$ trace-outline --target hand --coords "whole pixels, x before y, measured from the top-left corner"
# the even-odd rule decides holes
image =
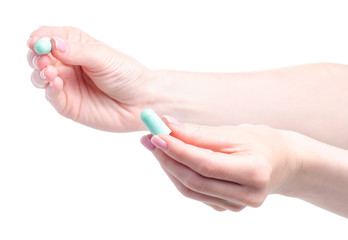
[[[46,90],[46,98],[61,115],[91,127],[103,130],[122,132],[142,129],[144,127],[139,120],[139,114],[146,104],[147,99],[145,91],[148,82],[151,78],[151,72],[132,58],[121,53],[94,39],[79,29],[68,27],[42,27],[32,33],[28,43],[29,48],[28,59],[29,63],[34,69],[32,76],[32,81],[35,86]],[[42,37],[51,37],[52,47],[51,54],[38,56],[33,50],[34,43]]]
[[[291,141],[297,135],[290,132],[277,130],[264,126],[243,125],[239,126],[207,127],[188,124],[181,124],[170,116],[165,116],[163,119],[173,131],[170,135],[145,136],[140,140],[146,147],[152,151],[164,170],[180,192],[185,196],[202,202],[220,211],[225,210],[239,211],[247,206],[258,207],[263,203],[268,194],[285,192],[287,184],[299,173],[302,165],[301,158],[297,157]]]

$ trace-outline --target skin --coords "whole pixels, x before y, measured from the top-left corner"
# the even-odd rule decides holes
[[[146,130],[139,117],[143,108],[152,108],[160,115],[167,114],[175,116],[185,122],[209,125],[235,125],[245,123],[266,125],[277,128],[295,131],[339,147],[348,148],[348,130],[345,126],[348,119],[348,97],[345,90],[348,86],[348,69],[347,65],[331,64],[312,64],[265,71],[238,73],[200,73],[160,70],[150,70],[132,58],[91,37],[80,29],[68,27],[41,27],[32,33],[28,42],[29,48],[28,59],[29,65],[33,67],[33,59],[36,55],[33,51],[34,43],[42,37],[59,37],[66,43],[66,52],[59,51],[52,39],[52,54],[41,56],[37,62],[37,67],[32,74],[32,81],[36,87],[45,89],[47,99],[61,115],[88,126],[105,131],[122,132]],[[47,79],[40,78],[40,72],[43,68]]]
[[[30,49],[28,53],[28,63],[33,67],[32,80],[34,86],[45,89],[47,99],[60,114],[80,123],[100,130],[120,132],[128,132],[142,129],[138,116],[146,104],[146,98],[145,86],[151,77],[151,72],[135,60],[117,51],[94,39],[87,34],[76,28],[58,27],[42,27],[32,33],[28,45]],[[56,42],[52,40],[52,50],[50,55],[40,55],[39,60],[33,49],[35,42],[43,36],[61,38],[66,46],[66,52],[61,52],[56,46]],[[40,71],[44,71],[45,79],[40,76]],[[32,62],[36,55],[36,67]]]
[[[195,197],[219,210],[227,209],[239,210],[246,206],[259,206],[269,193],[278,193],[301,198],[334,212],[346,216],[347,210],[344,204],[348,196],[343,190],[347,181],[346,151],[335,147],[348,148],[348,129],[346,125],[348,118],[348,96],[346,92],[348,85],[348,67],[344,65],[326,63],[297,66],[288,68],[246,73],[198,73],[162,70],[150,70],[132,58],[98,41],[79,29],[68,27],[41,27],[32,33],[28,42],[28,61],[30,66],[34,68],[31,79],[34,85],[45,90],[46,98],[61,115],[85,125],[105,131],[122,132],[146,130],[140,119],[140,112],[145,108],[151,108],[161,115],[165,113],[175,116],[185,122],[213,125],[230,125],[225,127],[212,128],[210,133],[217,142],[226,130],[224,137],[228,148],[216,149],[220,156],[233,156],[233,161],[238,161],[248,178],[235,178],[235,172],[224,173],[232,187],[242,192],[240,200],[218,195],[218,199],[223,199],[224,204]],[[38,56],[33,50],[34,43],[42,37],[51,37],[52,49],[51,54]],[[182,190],[182,179],[165,168],[170,178]],[[268,128],[252,127],[231,127],[243,123],[268,125]],[[206,146],[196,145],[197,139],[190,145],[200,148],[212,149],[217,144],[210,140]],[[165,159],[166,151],[155,150],[157,159]],[[327,184],[326,191],[323,183],[319,184],[318,175],[322,179],[331,179]],[[237,130],[239,143],[232,141],[229,136],[234,136]],[[288,149],[288,145],[297,146],[295,154]],[[146,137],[142,139],[143,143],[150,147]],[[186,140],[175,135],[181,142]],[[239,146],[245,151],[237,152]],[[332,146],[319,142],[314,139],[333,145]],[[187,154],[198,154],[197,150]],[[205,185],[196,181],[199,187]],[[193,192],[183,191],[191,196]],[[168,136],[161,136],[167,141]],[[211,164],[212,170],[217,166]],[[333,174],[337,170],[341,174]],[[211,195],[204,193],[199,193],[206,196]],[[288,129],[283,131],[275,129]]]
[[[160,134],[155,136],[147,135],[140,140],[155,156],[164,170],[177,188],[184,196],[204,203],[219,211],[227,210],[239,211],[247,207],[260,207],[269,194],[279,194],[302,199],[327,210],[348,218],[348,190],[347,186],[348,180],[348,151],[337,148],[317,141],[295,132],[280,130],[260,125],[247,125],[212,127],[189,124],[181,124],[170,116],[165,115],[163,119],[173,132],[169,135]]]

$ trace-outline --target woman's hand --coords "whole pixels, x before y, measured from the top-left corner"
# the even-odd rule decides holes
[[[162,167],[180,192],[185,196],[202,202],[218,210],[226,210],[239,211],[247,206],[258,207],[263,203],[268,194],[285,192],[287,186],[301,170],[302,160],[296,156],[292,140],[296,135],[289,132],[277,130],[264,126],[243,125],[239,126],[207,127],[188,124],[181,124],[171,117],[165,115],[164,120],[172,130],[171,135],[144,136],[141,141],[147,148],[151,150],[160,163]]]
[[[42,27],[32,33],[28,43],[29,48],[28,59],[29,63],[34,69],[32,76],[32,81],[35,86],[46,90],[46,98],[61,115],[91,127],[103,130],[121,132],[138,130],[144,128],[138,119],[141,111],[147,104],[148,97],[146,91],[148,82],[152,77],[149,70],[130,57],[123,54],[94,39],[79,29],[68,27]],[[38,56],[33,50],[35,42],[43,37],[51,37],[52,47],[51,54]]]

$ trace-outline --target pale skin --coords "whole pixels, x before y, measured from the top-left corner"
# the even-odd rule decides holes
[[[348,147],[348,129],[345,125],[348,121],[348,67],[344,65],[323,63],[306,65],[274,70],[245,73],[193,73],[187,72],[150,70],[132,58],[111,48],[78,29],[69,27],[42,27],[32,33],[28,42],[29,49],[28,60],[33,69],[32,82],[36,87],[45,89],[47,99],[60,114],[75,121],[97,129],[116,132],[126,132],[146,129],[139,119],[140,112],[145,108],[151,108],[161,115],[165,113],[174,116],[182,121],[207,125],[181,124],[170,116],[164,119],[173,131],[171,135],[146,136],[140,141],[151,150],[177,188],[186,196],[203,202],[218,210],[229,210],[238,211],[247,206],[259,207],[270,192],[299,198],[340,215],[348,218],[348,152],[343,149]],[[34,43],[42,37],[51,37],[53,48],[51,54],[38,56],[33,51]],[[242,123],[257,124],[234,126]],[[212,126],[225,125],[221,127]]]

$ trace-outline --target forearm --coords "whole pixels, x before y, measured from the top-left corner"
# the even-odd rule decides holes
[[[295,138],[291,148],[296,149],[297,160],[302,161],[302,166],[299,172],[286,184],[285,184],[283,189],[279,189],[279,193],[287,196],[299,198],[325,209],[348,218],[348,151],[328,145],[306,137],[304,136],[299,136],[300,140]]]
[[[344,65],[326,64],[312,64],[281,69],[246,73],[197,73],[170,71],[155,71],[155,76],[151,83],[149,93],[151,97],[148,104],[160,113],[173,114],[183,121],[211,125],[233,125],[242,123],[261,124],[267,125],[277,128],[293,130],[334,145],[342,147],[348,147],[348,130],[345,126],[348,121],[348,67]]]

